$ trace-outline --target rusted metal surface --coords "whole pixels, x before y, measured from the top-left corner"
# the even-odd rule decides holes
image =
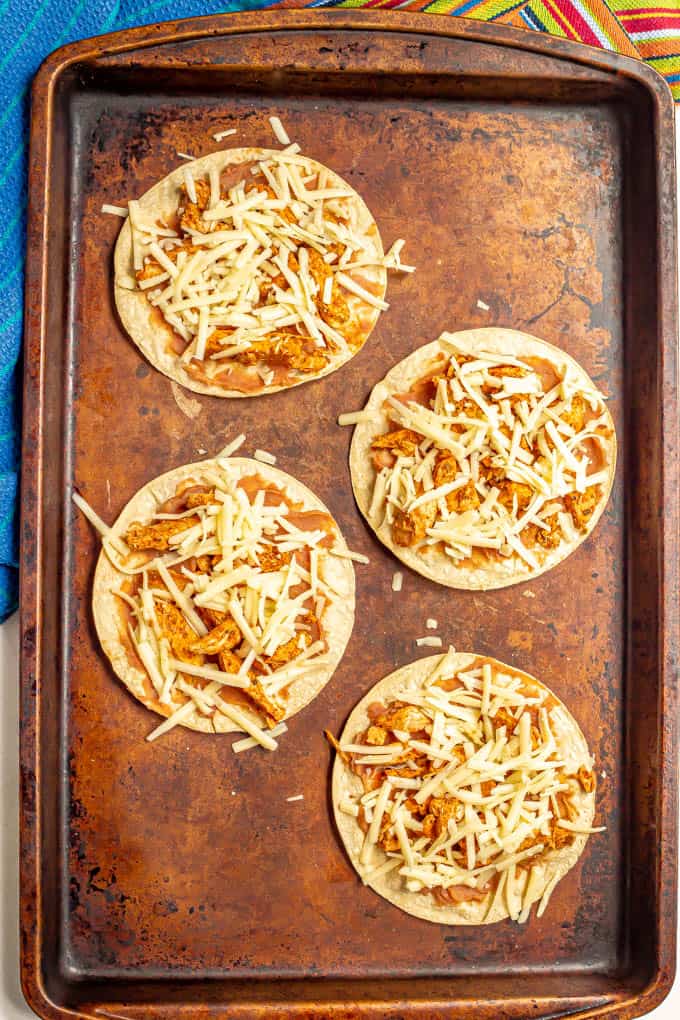
[[[535,1017],[564,1015],[632,1017],[650,1009],[670,987],[675,953],[677,550],[677,460],[675,236],[672,105],[662,80],[634,61],[506,28],[416,15],[290,12],[219,17],[136,30],[68,47],[49,58],[35,84],[32,128],[22,518],[22,976],[27,999],[41,1016],[197,1017]],[[339,521],[350,545],[370,555],[370,566],[357,568],[357,622],[345,658],[325,691],[292,722],[277,754],[232,755],[229,740],[176,730],[152,747],[143,740],[156,721],[118,684],[96,641],[88,601],[98,542],[68,501],[72,484],[110,521],[139,486],[157,473],[220,448],[240,430],[319,494]],[[430,615],[457,649],[487,653],[534,673],[564,699],[585,731],[601,773],[597,817],[608,832],[593,838],[540,921],[457,931],[407,917],[360,885],[334,833],[328,801],[329,755],[320,731],[339,728],[356,701],[379,677],[419,655],[414,642]],[[117,322],[111,291],[112,250],[119,224],[99,208],[138,195],[177,164],[176,150],[199,155],[217,149],[211,133],[235,125],[237,144],[270,145],[273,112],[306,153],[332,166],[366,198],[386,242],[403,235],[417,274],[389,282],[390,305],[361,354],[332,377],[271,397],[233,402],[191,394],[201,411],[192,421],[177,406],[169,381],[147,364]],[[531,584],[492,593],[451,592],[406,571],[400,596],[390,590],[396,562],[366,529],[354,507],[346,464],[350,432],[334,425],[338,412],[361,407],[372,386],[395,361],[442,331],[496,323],[533,332],[573,354],[609,397],[620,440],[621,462],[610,506],[593,537],[563,564]]]

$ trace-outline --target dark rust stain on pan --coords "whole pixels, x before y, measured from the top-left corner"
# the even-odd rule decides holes
[[[32,130],[22,535],[22,974],[27,997],[41,1016],[155,1016],[456,1017],[596,1016],[609,1003],[621,1018],[651,1007],[670,985],[674,955],[677,525],[673,172],[670,99],[651,72],[622,58],[508,29],[422,16],[303,13],[216,18],[138,30],[68,48],[48,61],[36,82]],[[351,546],[370,554],[371,565],[357,569],[359,611],[346,658],[322,695],[294,720],[276,755],[232,755],[230,741],[177,730],[152,747],[143,740],[156,721],[119,686],[95,642],[88,601],[98,543],[86,522],[63,503],[72,482],[111,521],[134,490],[158,472],[219,449],[240,430],[318,492],[338,519]],[[360,695],[381,676],[412,658],[427,615],[437,617],[444,640],[516,663],[551,685],[581,722],[603,777],[597,815],[609,830],[593,840],[539,922],[454,931],[404,916],[358,883],[339,846],[328,812],[325,725],[337,730]],[[390,306],[362,353],[335,375],[292,392],[236,403],[194,395],[202,411],[190,422],[175,403],[168,380],[148,367],[117,322],[110,292],[111,253],[119,224],[98,210],[139,193],[177,164],[176,150],[200,154],[217,149],[211,133],[237,125],[237,144],[272,144],[267,116],[275,111],[304,150],[338,170],[366,198],[387,243],[402,235],[418,273],[389,283]],[[526,329],[570,351],[610,397],[623,454],[612,501],[594,536],[565,563],[530,585],[489,594],[446,591],[405,570],[402,595],[391,593],[395,562],[366,530],[353,505],[346,462],[350,433],[335,426],[338,412],[357,408],[389,366],[441,330],[494,323]]]

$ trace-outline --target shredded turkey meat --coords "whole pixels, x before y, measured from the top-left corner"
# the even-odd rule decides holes
[[[258,160],[206,172],[191,163],[183,169],[184,183],[179,186],[176,213],[165,220],[152,217],[139,202],[130,203],[129,229],[137,285],[174,333],[172,350],[183,370],[200,382],[248,392],[286,384],[325,370],[338,351],[346,355],[361,347],[378,310],[388,307],[382,299],[384,269],[413,271],[400,260],[401,240],[385,256],[374,224],[368,219],[350,187],[319,165],[292,152],[270,152]]]
[[[346,732],[338,743],[330,733],[328,739],[355,778],[337,808],[354,816],[364,835],[358,862],[364,881],[392,860],[402,888],[430,898],[438,906],[485,901],[490,911],[498,892],[507,896],[508,913],[517,920],[523,909],[523,894],[536,883],[556,851],[572,845],[579,832],[592,832],[585,798],[595,791],[595,776],[589,756],[574,767],[575,749],[565,743],[561,706],[547,689],[530,678],[485,658],[470,656],[465,668],[455,668],[455,654],[451,649],[429,666],[429,674],[419,681],[410,680],[388,703],[376,702],[368,706],[368,724],[357,732]]]
[[[222,471],[219,460],[202,472],[206,477],[186,479],[144,519],[130,521],[120,537],[129,554],[124,579],[118,592],[122,630],[135,653],[135,664],[146,669],[154,698],[171,717],[192,699],[200,713],[211,718],[230,705],[245,707],[270,730],[285,717],[291,684],[323,664],[326,651],[325,614],[330,601],[339,596],[324,586],[325,566],[339,535],[329,514],[292,501],[283,490],[256,474],[235,479]],[[309,571],[314,556],[314,577]]]
[[[370,514],[377,527],[388,526],[394,544],[426,555],[437,548],[458,564],[491,564],[508,560],[535,571],[553,552],[588,531],[608,492],[613,429],[602,395],[567,366],[559,373],[549,362],[536,358],[520,359],[482,352],[476,357],[463,353],[445,333],[440,340],[441,351],[426,374],[413,380],[407,392],[386,397],[380,410],[385,425],[371,437],[371,457],[375,472]]]

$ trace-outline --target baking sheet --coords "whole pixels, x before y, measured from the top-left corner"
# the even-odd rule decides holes
[[[511,30],[423,16],[293,13],[210,19],[125,33],[64,49],[44,67],[35,87],[32,144],[23,515],[23,979],[34,1009],[112,1003],[123,1016],[179,1015],[180,1000],[238,1015],[267,1015],[287,1001],[304,1016],[344,1015],[342,1002],[375,1017],[391,1001],[406,1015],[476,1015],[539,1016],[617,1004],[617,1016],[635,1015],[667,986],[674,958],[675,738],[670,663],[676,640],[676,421],[672,103],[654,74],[631,61]],[[232,755],[230,741],[176,730],[153,746],[143,740],[156,721],[119,686],[97,644],[88,603],[98,540],[68,503],[72,485],[109,521],[146,480],[205,451],[212,455],[241,430],[249,436],[244,452],[264,447],[326,502],[352,547],[370,555],[370,567],[357,566],[357,621],[345,658],[324,692],[292,722],[277,754]],[[465,931],[428,924],[400,913],[359,884],[334,832],[328,801],[329,755],[321,729],[338,731],[354,703],[378,678],[421,654],[414,644],[432,615],[444,640],[526,668],[563,697],[585,732],[601,773],[597,817],[608,832],[592,839],[541,920]],[[149,367],[118,324],[109,283],[118,222],[100,214],[101,205],[137,195],[178,164],[177,151],[201,155],[219,148],[211,134],[235,126],[234,144],[270,145],[273,112],[306,153],[332,166],[365,197],[386,242],[406,237],[405,259],[419,266],[411,277],[389,276],[387,311],[361,353],[333,377],[270,397],[233,402],[186,393],[201,411],[189,419],[166,378]],[[531,331],[573,354],[610,399],[622,453],[612,500],[594,536],[561,565],[533,583],[491,593],[451,592],[406,571],[401,594],[390,591],[397,563],[364,526],[353,503],[346,461],[352,430],[336,427],[337,413],[358,408],[387,368],[440,331],[492,324]]]

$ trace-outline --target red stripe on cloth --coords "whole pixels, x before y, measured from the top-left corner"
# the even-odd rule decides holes
[[[673,14],[678,13],[677,8],[653,7],[646,8],[636,8],[621,10],[617,10],[616,14],[618,18],[629,15],[632,16],[644,14],[648,14],[653,15],[666,13]]]
[[[568,22],[563,18],[560,9],[550,0],[544,0],[544,5],[550,14],[551,13],[555,20],[565,33],[566,37],[574,40],[578,40],[578,37],[572,29]]]
[[[544,0],[545,5],[565,31],[569,37],[597,47],[602,49],[602,44],[600,40],[593,32],[576,7],[568,0],[558,0],[559,6],[551,0]],[[569,21],[564,20],[569,17]]]
[[[644,31],[670,29],[677,29],[680,25],[680,11],[673,16],[659,17],[652,17],[641,19],[630,19],[622,18],[621,23],[626,30],[633,35]]]

